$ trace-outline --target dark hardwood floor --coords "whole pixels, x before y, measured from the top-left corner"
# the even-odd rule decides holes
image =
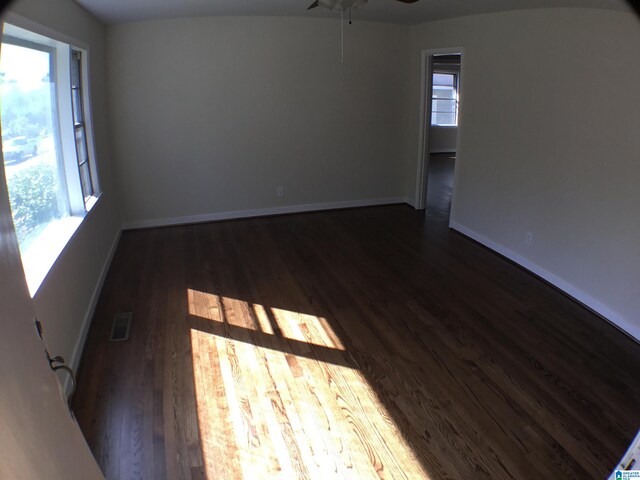
[[[427,215],[404,205],[316,213],[124,232],[106,281],[86,344],[72,408],[107,479],[216,479],[303,478],[508,479],[604,479],[624,452],[640,425],[640,347],[613,327],[531,275],[446,227],[451,189],[446,162],[433,166]],[[131,339],[119,343],[107,342],[115,313],[133,311]]]

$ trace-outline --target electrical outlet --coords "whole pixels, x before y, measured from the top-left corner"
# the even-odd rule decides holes
[[[533,242],[533,235],[531,232],[527,232],[525,238],[525,242],[527,245],[531,245]]]
[[[284,195],[284,191],[282,186],[278,186],[276,189],[276,196],[279,197],[283,197]]]

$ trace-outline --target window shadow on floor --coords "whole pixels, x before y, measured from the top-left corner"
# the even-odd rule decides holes
[[[312,476],[310,471],[335,472],[367,471],[375,476],[406,464],[421,472],[410,478],[552,478],[572,472],[576,478],[605,477],[633,436],[635,427],[624,420],[636,415],[640,389],[632,380],[640,367],[640,355],[636,345],[596,317],[521,270],[406,205],[215,223],[125,233],[113,262],[87,342],[74,407],[79,423],[108,479],[129,471],[150,478],[255,478],[288,470],[294,479]],[[130,341],[117,345],[106,342],[112,317],[119,311],[134,311]]]

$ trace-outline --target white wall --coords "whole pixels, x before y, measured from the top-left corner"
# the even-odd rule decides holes
[[[456,151],[457,132],[458,128],[456,127],[447,127],[431,126],[429,132],[429,149],[430,153],[448,153]]]
[[[411,28],[412,44],[413,118],[418,118],[420,50],[443,47],[463,47],[460,139],[456,169],[457,179],[452,215],[453,226],[526,265],[600,312],[640,339],[640,223],[637,218],[640,202],[640,24],[636,15],[602,10],[574,9],[544,9],[482,15],[435,22]],[[415,163],[407,172],[407,186],[415,179]],[[524,244],[527,231],[534,233],[533,245]],[[417,160],[418,140],[416,135],[411,141]]]
[[[108,49],[110,112],[119,187],[125,224],[146,224],[169,218],[306,204],[403,198],[408,128],[414,128],[407,117],[409,33],[407,27],[361,22],[345,25],[345,63],[340,63],[340,20],[260,17],[220,17],[158,21],[120,25],[108,28]],[[284,186],[285,197],[276,197],[276,186]]]
[[[78,332],[57,323],[58,317],[40,304],[37,309],[31,300],[21,266],[16,236],[13,227],[4,174],[4,169],[0,167],[0,326],[0,357],[2,361],[0,372],[0,479],[35,480],[46,478],[53,480],[97,480],[103,478],[77,425],[70,415],[66,402],[45,357],[44,346],[36,334],[33,317],[36,313],[48,324],[47,330],[60,336],[76,339]],[[51,20],[50,26],[64,26],[54,20],[68,14],[70,21],[88,21],[74,2],[63,0],[40,2],[28,1],[15,3],[15,10],[43,21]],[[61,305],[84,301],[80,293],[56,287],[59,291]],[[82,276],[94,273],[84,267],[65,272],[79,277],[86,282],[92,280]],[[93,215],[91,221],[95,223],[108,214],[108,203],[103,203],[100,214]],[[53,280],[65,283],[68,289],[74,288],[79,280],[64,277]],[[83,227],[84,235],[96,230],[95,224]],[[66,265],[72,256],[68,254],[60,263]],[[52,288],[48,279],[44,290]],[[105,141],[104,130],[100,138]],[[97,32],[101,28],[96,24]]]
[[[37,292],[34,299],[36,314],[43,324],[47,344],[52,354],[61,355],[76,368],[91,308],[102,273],[119,230],[120,222],[114,195],[113,179],[106,119],[105,27],[85,10],[72,0],[19,0],[11,5],[11,11],[31,20],[89,45],[89,59],[93,116],[97,159],[103,194],[98,203],[88,215],[60,256]]]
[[[0,357],[2,364],[0,371],[0,478],[10,480],[98,480],[103,478],[76,423],[72,420],[65,400],[46,359],[43,345],[36,333],[33,306],[22,271],[17,241],[13,227],[3,168],[0,168],[0,330]]]

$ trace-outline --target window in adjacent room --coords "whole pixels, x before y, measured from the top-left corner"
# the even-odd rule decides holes
[[[4,167],[13,219],[28,284],[33,295],[60,253],[98,197],[99,192],[92,138],[87,89],[86,50],[9,24],[5,23],[0,54],[0,95]]]
[[[457,126],[458,122],[458,74],[448,73],[433,73],[433,80],[432,107],[432,115],[431,126]]]

